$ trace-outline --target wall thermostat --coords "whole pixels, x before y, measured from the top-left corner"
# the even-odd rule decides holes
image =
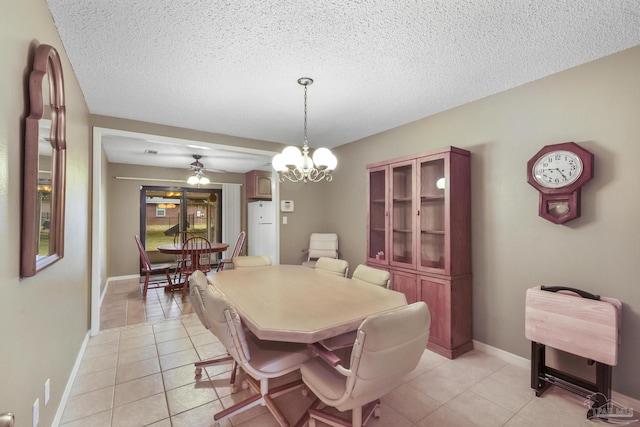
[[[282,200],[280,204],[281,213],[282,212],[293,212],[294,210],[294,202],[291,200]]]

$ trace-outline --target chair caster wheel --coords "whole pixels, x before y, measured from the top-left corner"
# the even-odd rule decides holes
[[[234,394],[238,392],[238,388],[237,385],[232,385],[230,388],[231,393]]]
[[[309,391],[305,388],[302,388],[301,393],[301,394],[303,397],[307,397],[309,395]]]
[[[241,388],[244,390],[248,389],[250,387],[249,382],[245,380],[245,381],[242,382]]]
[[[201,378],[202,374],[202,368],[199,367],[195,369],[195,378],[197,379]]]

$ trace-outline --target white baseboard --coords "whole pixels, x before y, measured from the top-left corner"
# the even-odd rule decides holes
[[[510,363],[523,368],[529,369],[531,365],[530,360],[514,354],[505,351],[478,341],[473,340],[474,348],[480,351],[493,356]]]
[[[58,427],[62,418],[70,393],[85,352],[88,342],[90,338],[90,331],[87,331],[74,365],[68,380],[59,405],[52,423],[52,427]]]
[[[132,275],[116,276],[110,277],[106,280],[109,282],[110,281],[122,280],[138,278],[138,280],[141,276],[138,274],[133,274]]]

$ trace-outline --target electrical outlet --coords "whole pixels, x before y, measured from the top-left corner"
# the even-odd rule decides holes
[[[39,422],[39,399],[36,399],[33,405],[33,427],[37,427],[37,426]]]
[[[44,390],[44,403],[45,407],[48,403],[50,398],[50,379],[48,379],[45,381]]]

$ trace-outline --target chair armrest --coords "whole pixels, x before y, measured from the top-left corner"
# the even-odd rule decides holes
[[[320,343],[312,343],[307,346],[316,354],[330,365],[333,367],[339,366],[341,362],[340,358],[330,351]]]

